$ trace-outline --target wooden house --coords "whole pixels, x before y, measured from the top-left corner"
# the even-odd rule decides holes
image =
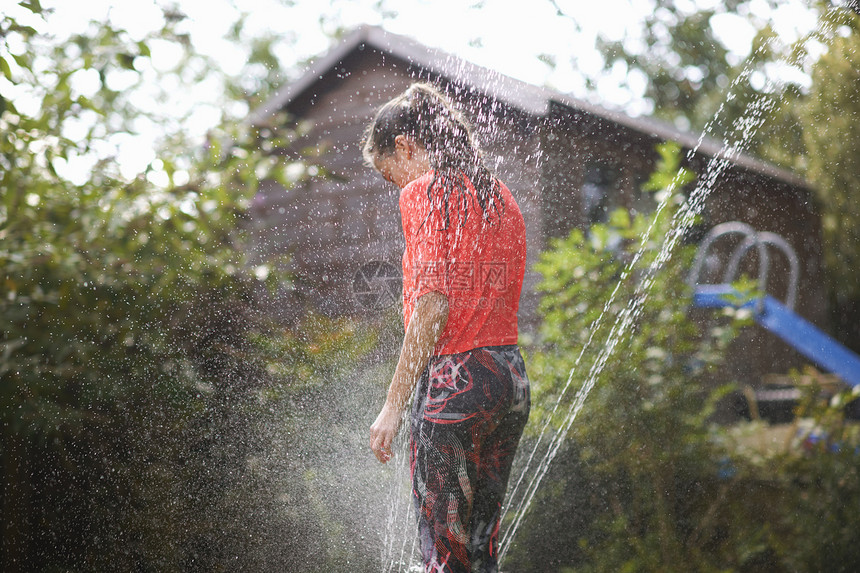
[[[444,89],[471,119],[489,165],[513,192],[526,219],[529,263],[533,263],[549,239],[604,218],[609,208],[623,206],[635,211],[650,211],[657,203],[639,188],[655,167],[657,143],[672,139],[689,151],[687,166],[701,175],[726,152],[723,144],[686,133],[647,118],[635,118],[547,89],[524,83],[374,27],[361,27],[312,64],[304,75],[288,84],[250,115],[249,122],[263,127],[282,120],[311,127],[290,149],[280,150],[286,157],[308,147],[319,154],[315,160],[328,172],[287,190],[270,181],[264,184],[254,202],[258,255],[263,259],[288,253],[296,281],[277,303],[284,316],[302,312],[309,306],[328,314],[378,313],[381,306],[396,303],[402,243],[397,197],[399,191],[362,163],[360,137],[377,107],[417,80],[430,80]],[[794,175],[742,153],[735,155],[714,183],[701,218],[706,227],[732,220],[743,221],[758,230],[781,234],[796,251],[801,266],[797,309],[807,320],[820,325],[825,318],[819,217],[806,183]],[[754,344],[739,345],[732,376],[753,382],[768,371],[784,372],[803,361],[789,348],[762,330],[751,334]],[[521,304],[521,322],[523,331],[535,328],[537,274],[528,269]],[[774,258],[769,285],[777,297],[786,291],[786,266]],[[374,293],[367,293],[367,280],[377,280]]]

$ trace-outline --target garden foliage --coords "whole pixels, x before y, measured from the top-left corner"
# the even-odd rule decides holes
[[[135,106],[135,79],[127,90],[116,90],[115,78],[138,79],[149,67],[150,45],[172,43],[186,51],[187,39],[173,29],[180,17],[169,14],[163,31],[136,41],[107,23],[78,32],[65,44],[54,44],[22,20],[37,22],[42,10],[38,2],[22,3],[32,17],[0,18],[0,94],[27,94],[18,98],[0,97],[0,436],[3,530],[0,561],[2,571],[245,571],[316,569],[327,566],[329,549],[306,544],[304,537],[320,533],[321,516],[307,511],[300,522],[264,493],[271,484],[256,473],[254,462],[267,452],[268,437],[261,429],[292,406],[288,396],[299,395],[366,348],[369,338],[347,324],[315,317],[289,327],[273,322],[259,295],[289,285],[277,261],[256,261],[247,238],[247,209],[262,177],[291,185],[299,171],[268,153],[291,137],[289,133],[257,133],[243,125],[213,131],[206,145],[166,131],[163,153],[135,177],[124,177],[109,150],[113,142],[129,138],[148,117]],[[304,475],[280,475],[279,492],[301,501],[305,496]],[[200,60],[187,51],[174,72],[181,81]],[[69,176],[69,166],[94,157],[83,175]],[[78,81],[91,73],[96,86],[85,96]]]
[[[533,387],[533,420],[542,421],[560,395],[564,415],[606,343],[616,345],[572,427],[561,452],[552,465],[509,557],[508,567],[520,571],[856,571],[860,552],[850,540],[859,522],[845,510],[856,505],[860,492],[855,449],[857,429],[844,419],[845,394],[836,405],[820,405],[820,393],[810,387],[797,414],[808,423],[787,428],[780,447],[763,450],[749,445],[771,429],[762,423],[736,419],[727,425],[715,422],[735,388],[717,376],[727,348],[740,328],[751,328],[748,312],[731,310],[715,314],[696,314],[690,309],[691,291],[685,280],[695,245],[680,245],[658,273],[648,269],[658,257],[674,213],[682,206],[683,194],[666,187],[677,167],[677,150],[663,149],[663,164],[652,180],[667,206],[648,218],[615,211],[607,222],[554,241],[540,259],[543,324],[527,360]],[[633,307],[635,298],[645,296],[631,332],[609,335],[616,318]],[[840,447],[810,446],[809,431],[814,426]],[[636,286],[650,276],[654,282],[644,295]],[[561,394],[573,367],[572,388]],[[554,427],[562,427],[562,414],[555,414]]]

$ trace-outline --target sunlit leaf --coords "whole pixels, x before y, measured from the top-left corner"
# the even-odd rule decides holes
[[[0,56],[0,70],[7,79],[12,80],[12,74],[11,69],[7,61],[4,57]]]

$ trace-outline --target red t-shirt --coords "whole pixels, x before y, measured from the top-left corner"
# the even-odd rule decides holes
[[[469,210],[465,225],[461,227],[461,218],[456,189],[451,193],[448,225],[437,207],[433,209],[426,191],[434,176],[432,171],[406,185],[402,190],[399,199],[405,242],[403,261],[403,301],[404,323],[407,328],[418,297],[431,291],[439,291],[447,296],[449,311],[447,323],[434,350],[435,355],[458,353],[485,346],[516,344],[518,336],[517,314],[525,267],[526,253],[525,225],[520,209],[507,187],[499,183],[504,203],[501,220],[491,207],[489,221],[485,221],[472,184],[468,181]],[[437,181],[433,191],[434,197],[441,196],[442,190]]]

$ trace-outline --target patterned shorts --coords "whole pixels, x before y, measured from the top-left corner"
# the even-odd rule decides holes
[[[502,504],[514,455],[528,417],[530,406],[529,383],[518,347],[512,345],[479,348],[463,353],[433,357],[418,382],[412,413],[410,441],[413,496],[417,511],[422,558],[425,572],[497,572],[499,524]]]

